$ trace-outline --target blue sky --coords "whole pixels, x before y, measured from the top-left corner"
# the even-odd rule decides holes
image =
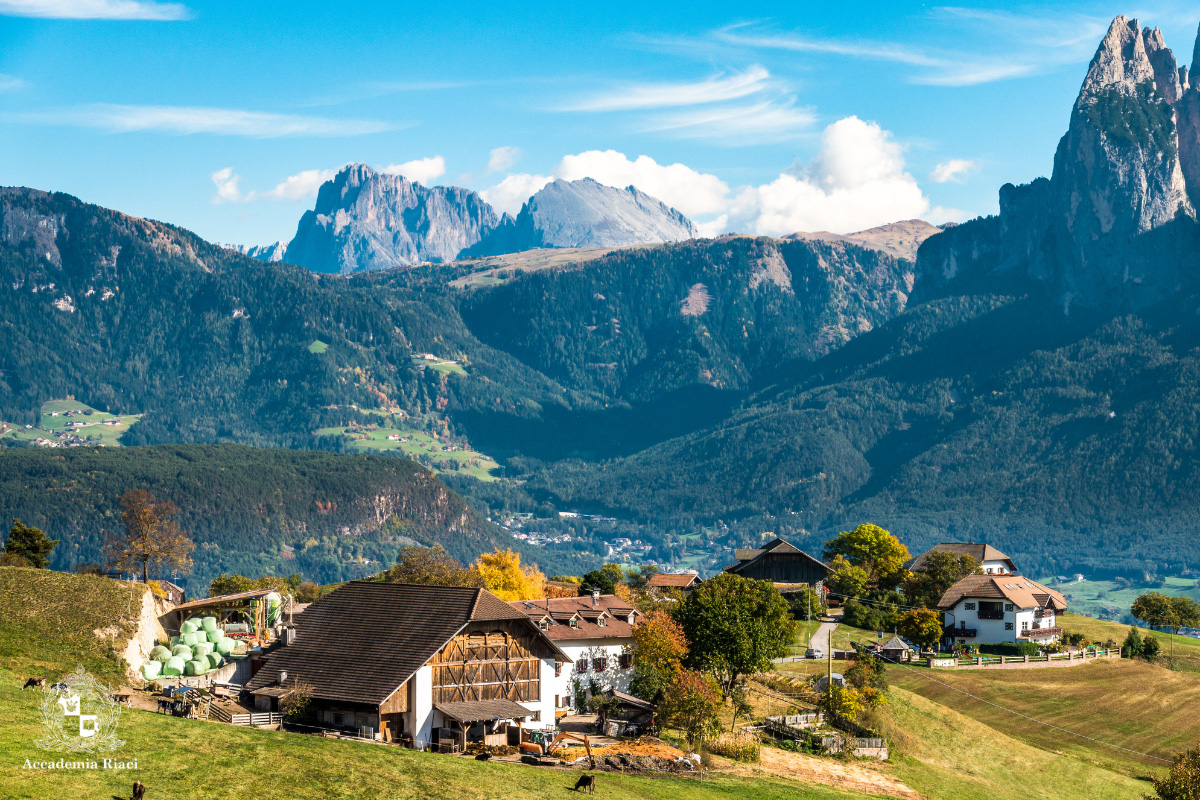
[[[255,244],[290,238],[322,179],[347,162],[360,161],[424,181],[468,186],[509,211],[552,176],[637,184],[703,223],[704,230],[782,233],[798,229],[852,230],[910,216],[942,221],[995,211],[998,186],[1047,174],[1088,61],[1111,18],[1121,12],[1161,28],[1181,63],[1190,62],[1200,8],[1168,4],[1127,8],[1106,4],[978,4],[950,7],[911,3],[613,3],[593,4],[210,2],[155,3],[136,0],[0,0],[0,184],[66,191],[92,202],[181,225],[215,241]]]

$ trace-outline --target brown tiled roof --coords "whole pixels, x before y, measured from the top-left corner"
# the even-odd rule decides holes
[[[693,583],[699,581],[699,575],[687,573],[683,574],[659,573],[652,576],[646,585],[652,588],[685,588],[689,586]]]
[[[1063,595],[1023,576],[1007,575],[981,575],[977,574],[964,577],[945,592],[938,604],[938,608],[949,609],[965,598],[1004,599],[1022,609],[1050,606],[1059,611],[1066,611],[1067,603]]]
[[[470,622],[528,618],[483,589],[355,581],[346,584],[311,605],[296,621],[297,635],[294,643],[272,652],[263,666],[246,687],[251,691],[277,685],[279,673],[286,670],[289,682],[299,678],[312,685],[314,698],[379,705]],[[545,641],[547,651],[565,661],[565,656],[551,641]]]
[[[920,570],[924,565],[925,561],[930,554],[936,552],[944,552],[959,555],[969,555],[981,564],[985,561],[1005,561],[1008,565],[1010,570],[1016,571],[1015,564],[1009,557],[997,549],[987,544],[975,543],[940,543],[923,553],[911,562],[908,568],[914,571]]]
[[[549,606],[551,619],[557,622],[578,614],[579,620],[576,627],[561,623],[549,626],[543,632],[551,641],[611,638],[628,638],[632,636],[632,624],[624,622],[622,618],[632,615],[636,619],[638,613],[616,595],[602,595],[595,607],[591,595],[583,597],[552,598],[523,601],[509,601],[509,606],[536,621],[546,616],[547,602]],[[601,612],[608,612],[603,626],[597,624]]]
[[[524,718],[532,716],[533,712],[513,701],[506,699],[440,703],[434,703],[434,708],[445,716],[463,723]]]

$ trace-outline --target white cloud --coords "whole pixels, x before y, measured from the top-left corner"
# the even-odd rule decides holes
[[[936,183],[942,184],[950,182],[963,183],[969,174],[978,170],[978,165],[974,161],[962,159],[952,159],[946,162],[939,163],[930,174],[930,179]]]
[[[781,102],[767,101],[748,106],[720,106],[662,115],[648,124],[647,131],[671,132],[683,138],[700,138],[740,145],[755,142],[775,142],[793,138],[811,127],[817,119],[811,109],[794,107],[794,97]]]
[[[593,150],[564,157],[552,171],[553,177],[570,181],[589,177],[601,183],[622,188],[631,185],[689,216],[702,216],[721,212],[726,206],[730,188],[715,175],[700,173],[681,163],[660,166],[653,158],[643,155],[631,161],[622,153],[612,150],[601,151]]]
[[[770,74],[765,68],[755,65],[743,72],[726,76],[718,75],[699,82],[679,83],[647,83],[627,85],[611,92],[593,96],[561,109],[569,111],[615,111],[687,106],[714,103],[737,99],[762,91],[769,86]]]
[[[140,106],[97,104],[83,107],[10,115],[9,119],[22,122],[67,125],[99,129],[117,133],[150,131],[184,135],[201,133],[266,138],[301,136],[324,137],[345,137],[376,133],[396,129],[396,124],[369,120],[339,119],[217,108],[170,106]]]
[[[171,21],[190,19],[192,15],[185,5],[174,3],[145,2],[141,0],[0,0],[0,15],[40,18],[63,19],[93,19]]]
[[[301,200],[315,197],[321,185],[325,182],[332,179],[336,174],[336,170],[325,170],[313,169],[303,171],[287,178],[272,189],[262,193],[251,193],[251,199],[294,200]]]
[[[0,92],[7,91],[19,88],[23,85],[23,81],[17,77],[1,73],[0,74]]]
[[[521,152],[518,147],[510,146],[501,146],[491,150],[485,174],[491,174],[506,171],[518,162],[521,156]]]
[[[819,153],[808,165],[787,171],[768,184],[741,189],[732,202],[725,223],[726,229],[755,234],[776,236],[798,231],[826,230],[838,233],[855,231],[899,220],[923,216],[930,211],[930,203],[915,180],[905,169],[902,147],[876,123],[848,117],[825,128]]]
[[[243,196],[238,186],[241,177],[235,173],[232,167],[227,167],[212,173],[210,177],[217,190],[211,199],[214,204],[246,202],[247,198]]]
[[[409,180],[428,185],[446,172],[445,160],[441,155],[415,160],[399,164],[392,164],[379,169],[384,173],[402,176]]]
[[[508,213],[515,216],[520,210],[525,201],[543,187],[554,179],[552,176],[542,175],[522,174],[518,173],[507,176],[498,184],[480,192],[481,196],[499,212]]]

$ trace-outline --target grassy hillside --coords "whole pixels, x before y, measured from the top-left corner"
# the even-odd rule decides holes
[[[14,675],[58,678],[80,664],[105,681],[116,683],[123,682],[125,666],[120,654],[136,626],[142,600],[142,590],[111,579],[16,567],[0,567],[0,664],[9,680],[17,680]]]
[[[1012,737],[1035,747],[1130,776],[1142,776],[1165,765],[1158,761],[1067,734],[1027,718],[1034,718],[1128,750],[1166,759],[1195,742],[1194,709],[1200,698],[1200,679],[1193,675],[1171,671],[1143,661],[1100,661],[1071,668],[1040,669],[937,671],[891,668],[888,675],[893,684],[974,720],[999,734]],[[1017,711],[1024,716],[1004,712],[989,703]]]
[[[1017,796],[1034,800],[1063,800],[1067,797],[1094,800],[1140,800],[1148,788],[1147,784],[1081,758],[1041,747],[1018,736],[1006,735],[969,716],[901,688],[892,687],[886,707],[873,718],[900,754],[894,757],[896,775],[909,786],[933,800],[992,800]]]
[[[1161,631],[1152,631],[1144,627],[1139,627],[1142,636],[1152,635],[1160,641],[1163,661],[1173,661],[1173,667],[1179,671],[1200,673],[1200,640],[1186,636],[1176,635]],[[1059,624],[1069,633],[1081,633],[1087,638],[1093,641],[1102,641],[1113,639],[1119,643],[1124,641],[1130,626],[1119,623],[1068,613],[1059,617]]]

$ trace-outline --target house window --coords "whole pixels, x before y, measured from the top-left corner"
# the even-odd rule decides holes
[[[560,695],[555,695],[554,698],[554,706],[556,709],[561,707],[560,702]]]
[[[540,710],[536,710],[532,712],[531,721],[534,722],[540,722]]]
[[[575,667],[576,671],[580,673],[586,673],[588,668],[588,662],[586,658],[582,658],[577,661]]]
[[[1014,611],[1014,604],[1010,603],[1006,604],[1005,605],[1005,611],[1009,612]]]
[[[965,610],[975,610],[977,605],[973,602],[968,602],[964,604]]]
[[[1008,630],[1013,630],[1014,626],[1012,622],[1005,622],[1005,629]]]
[[[629,669],[632,665],[632,654],[621,654],[619,657],[619,667],[622,669]]]
[[[996,602],[979,601],[978,617],[981,619],[989,619],[1000,620],[1004,619],[1004,603]]]
[[[987,574],[993,574],[993,569],[991,568],[987,568],[986,573]]]
[[[607,667],[607,659],[602,657],[598,658],[594,658],[592,662],[592,667],[595,672],[604,672]]]
[[[340,727],[344,724],[344,719],[342,714],[335,713],[333,716],[333,724]]]
[[[554,672],[555,677],[561,677],[562,663],[555,661]]]
[[[1029,622],[1027,621],[1022,621],[1022,630],[1028,630],[1029,628]]]
[[[605,619],[602,615],[602,617],[598,618],[596,624],[601,627],[604,627],[606,623],[605,624]]]

